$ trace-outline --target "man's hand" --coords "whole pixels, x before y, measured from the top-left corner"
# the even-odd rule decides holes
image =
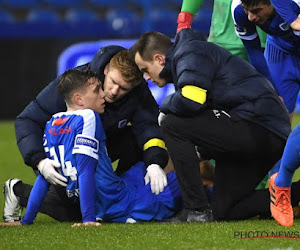
[[[160,127],[161,125],[161,124],[166,115],[164,113],[160,112],[158,118],[158,123]]]
[[[300,31],[300,14],[299,14],[297,19],[290,24],[290,25],[293,30]]]
[[[165,173],[161,167],[159,165],[155,164],[150,164],[147,169],[147,173],[144,178],[145,182],[145,186],[146,185],[150,182],[151,188],[152,193],[154,193],[157,195],[164,190],[164,187],[167,186],[167,178]]]
[[[41,160],[37,166],[37,167],[39,171],[49,183],[56,185],[59,185],[65,187],[67,186],[67,179],[63,176],[57,172],[55,168],[59,168],[61,164],[53,160],[47,158],[45,159]]]
[[[193,20],[193,15],[191,13],[183,11],[184,12],[180,12],[177,19],[177,24],[178,24],[176,33],[177,33],[183,29],[187,28],[191,28],[191,24]]]

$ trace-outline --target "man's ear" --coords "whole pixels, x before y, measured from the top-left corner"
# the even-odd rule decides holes
[[[109,70],[109,63],[105,66],[104,71],[104,75],[108,75],[107,74]]]
[[[165,56],[161,54],[154,54],[153,58],[155,62],[156,60],[160,65],[164,66],[165,64]]]
[[[72,101],[75,105],[79,106],[83,106],[84,104],[83,100],[80,93],[76,92],[75,92],[72,97]]]

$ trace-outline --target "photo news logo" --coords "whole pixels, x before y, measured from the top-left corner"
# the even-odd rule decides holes
[[[247,239],[266,238],[285,238],[296,239],[300,239],[300,231],[257,231],[234,231],[234,239]]]

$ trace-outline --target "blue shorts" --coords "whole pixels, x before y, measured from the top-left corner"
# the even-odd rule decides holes
[[[265,56],[273,82],[274,87],[279,96],[283,98],[285,104],[290,114],[294,111],[296,104],[298,94],[300,87],[299,88],[300,80],[300,57],[299,53],[292,54],[284,52],[278,48],[268,40],[265,51]]]
[[[150,182],[145,187],[144,178],[146,170],[143,162],[139,162],[120,177],[115,174],[112,169],[104,166],[98,165],[95,175],[96,181],[96,217],[108,222],[126,222],[127,218],[132,218],[138,221],[163,220],[171,217],[182,209],[183,204],[175,172],[167,174],[168,185],[165,188],[163,192],[158,195],[151,193]]]

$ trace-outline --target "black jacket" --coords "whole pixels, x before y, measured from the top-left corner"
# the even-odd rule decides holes
[[[141,83],[120,100],[114,103],[106,103],[105,113],[101,115],[101,117],[108,141],[109,139],[118,137],[119,132],[127,123],[131,123],[133,133],[136,137],[139,146],[142,150],[145,143],[154,138],[162,139],[161,133],[157,120],[159,111],[158,106],[148,87],[147,83],[143,80]],[[55,79],[40,92],[36,99],[31,102],[16,119],[15,124],[15,129],[18,147],[26,164],[35,168],[38,162],[42,159],[46,157],[42,143],[42,140],[46,123],[50,119],[53,114],[66,110],[65,102],[59,94],[56,87],[58,79]],[[114,55],[125,48],[118,46],[108,46],[100,49],[90,63],[77,67],[83,69],[89,68],[99,74],[101,82],[104,82],[104,69],[107,64]],[[153,146],[143,151],[143,158],[146,166],[153,163],[159,164],[163,168],[167,164],[168,158],[167,151],[161,147]]]
[[[212,43],[206,41],[205,37],[200,33],[192,29],[184,29],[176,35],[174,43],[167,51],[165,66],[159,76],[170,82],[174,82],[176,92],[163,100],[161,107],[161,111],[165,113],[173,113],[179,115],[190,116],[198,113],[205,109],[217,109],[229,112],[234,113],[243,119],[253,122],[262,126],[283,138],[286,139],[291,130],[288,112],[269,81],[255,70],[250,64],[236,56],[233,55],[228,51]],[[195,86],[195,87],[207,90],[207,94],[206,102],[202,104],[187,98],[182,95],[182,88],[187,85]]]

